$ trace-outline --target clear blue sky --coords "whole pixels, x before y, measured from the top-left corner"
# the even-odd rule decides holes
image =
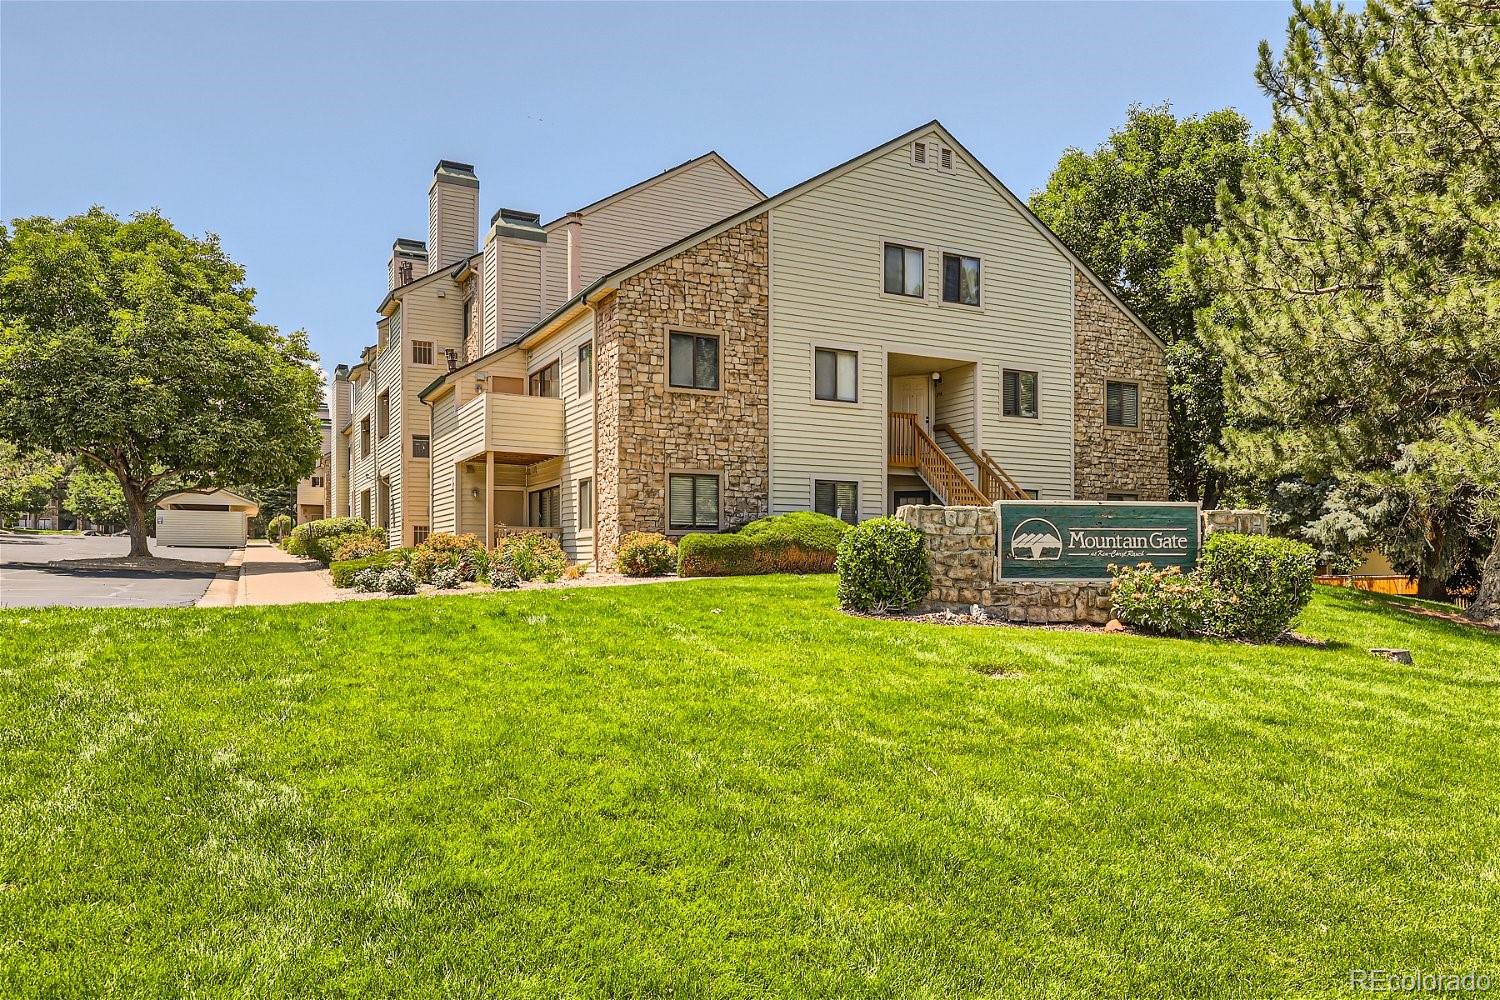
[[[1261,129],[1269,113],[1251,75],[1260,38],[1279,47],[1290,4],[1170,4],[707,6],[404,4],[89,5],[9,2],[0,6],[0,214],[63,216],[100,203],[118,214],[158,206],[185,232],[218,232],[231,256],[246,266],[263,318],[285,329],[305,327],[328,369],[372,340],[388,250],[396,235],[425,239],[426,184],[439,157],[476,164],[484,220],[501,205],[555,216],[710,149],[716,149],[771,194],[936,117],[1022,197],[1042,184],[1064,148],[1097,146],[1133,102],[1170,102],[1180,114],[1234,105]]]

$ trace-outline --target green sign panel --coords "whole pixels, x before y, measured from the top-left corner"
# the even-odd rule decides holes
[[[1134,565],[1147,561],[1158,567],[1177,566],[1189,571],[1196,565],[1200,543],[1199,511],[1197,503],[1180,503],[1004,501],[996,504],[999,521],[999,575],[1002,580],[1077,580],[1108,579],[1110,565]]]

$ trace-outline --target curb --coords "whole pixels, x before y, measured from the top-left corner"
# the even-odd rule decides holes
[[[243,595],[242,567],[245,551],[241,548],[235,550],[226,560],[203,595],[195,603],[194,607],[235,607]]]

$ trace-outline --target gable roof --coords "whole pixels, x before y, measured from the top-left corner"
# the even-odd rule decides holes
[[[935,119],[720,220],[598,278],[535,325],[489,353],[481,355],[448,376],[485,361],[550,331],[550,327],[582,306],[617,288],[621,282],[687,249],[811,191],[832,180],[890,152],[927,133],[936,132],[961,158],[1031,225],[1156,345],[1165,351],[1166,345],[1127,304],[1001,181],[939,122]],[[418,394],[423,398],[445,382],[445,374]]]
[[[683,162],[563,215],[543,225],[543,229],[550,229],[572,217],[590,214],[639,191],[705,163],[716,163],[758,200],[764,199],[766,195],[717,152],[711,151]]]
[[[1157,345],[1165,350],[1165,343],[1118,296],[1108,284],[1096,274],[1043,222],[937,120],[933,120],[727,217],[603,276],[525,333],[513,339],[510,343],[523,343],[544,329],[572,306],[605,289],[614,289],[623,281],[705,240],[720,234],[748,219],[764,213],[809,192],[830,181],[896,149],[928,132],[936,132],[1014,209],[1041,234],[1143,332]]]

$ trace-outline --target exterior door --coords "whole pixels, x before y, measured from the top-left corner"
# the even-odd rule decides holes
[[[928,375],[898,376],[892,379],[891,408],[893,412],[908,412],[917,414],[922,428],[930,435],[932,431],[931,379]]]

